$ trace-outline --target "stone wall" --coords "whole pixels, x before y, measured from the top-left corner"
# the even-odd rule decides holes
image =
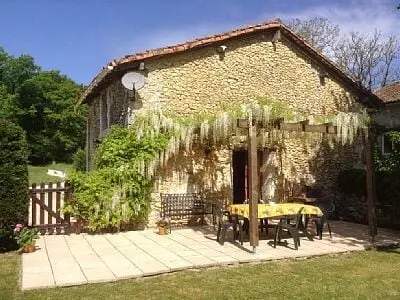
[[[308,140],[295,138],[285,141],[285,148],[282,162],[283,166],[282,170],[284,178],[288,181],[294,183],[298,183],[309,186],[317,186],[324,189],[327,194],[333,189],[336,183],[337,175],[341,170],[354,167],[358,168],[362,168],[361,159],[362,142],[361,138],[356,139],[353,143],[349,143],[342,145],[341,143],[328,138],[317,138],[309,137]],[[309,136],[313,134],[308,133]]]
[[[146,84],[138,93],[143,105],[143,110],[161,108],[166,111],[178,114],[189,114],[199,111],[214,111],[224,105],[235,103],[246,103],[255,99],[260,96],[273,100],[285,101],[290,107],[303,110],[311,114],[334,114],[340,110],[346,110],[355,103],[353,97],[337,82],[329,77],[325,79],[325,83],[321,84],[318,72],[321,68],[296,50],[288,41],[277,42],[275,47],[266,37],[260,35],[255,37],[228,42],[226,53],[222,56],[218,54],[214,46],[188,52],[145,63],[147,80]]]
[[[218,148],[213,151],[205,151],[204,147],[197,145],[189,152],[183,151],[169,160],[165,167],[161,168],[157,173],[158,174],[154,184],[154,191],[152,195],[153,201],[153,206],[152,213],[150,217],[150,225],[159,215],[159,209],[160,193],[201,193],[206,201],[219,203],[225,205],[232,202],[232,174],[231,169],[232,157],[231,150],[225,147]]]
[[[90,170],[94,168],[94,155],[97,145],[110,127],[113,125],[127,126],[130,121],[130,112],[134,106],[132,99],[134,99],[130,92],[124,88],[119,80],[112,83],[90,102],[88,114],[88,128],[86,146],[87,144],[87,155],[88,159],[87,164],[87,169]]]
[[[399,128],[400,126],[400,103],[387,103],[383,109],[377,114],[374,117],[374,119],[379,125],[384,126],[388,128]]]
[[[273,45],[269,36],[260,34],[256,36],[226,42],[227,49],[225,54],[218,53],[215,46],[209,46],[196,50],[146,61],[143,74],[146,78],[146,85],[136,93],[134,100],[121,85],[119,78],[91,101],[89,115],[89,134],[88,143],[91,156],[95,147],[95,141],[101,134],[100,129],[99,102],[109,98],[113,99],[108,107],[112,115],[108,125],[129,123],[136,113],[143,113],[157,108],[176,115],[189,115],[201,111],[214,112],[227,105],[247,103],[261,97],[272,100],[284,101],[290,107],[308,114],[333,115],[340,111],[347,111],[359,106],[355,102],[355,96],[348,91],[345,86],[330,76],[321,81],[318,72],[330,72],[307,57],[288,41],[284,39]],[[278,175],[292,181],[304,180],[309,184],[318,184],[328,189],[332,186],[338,172],[343,168],[349,168],[360,161],[358,146],[350,145],[343,146],[329,141],[305,141],[300,138],[286,141],[284,150],[270,161],[266,158],[265,165],[273,166],[273,172],[266,171],[263,178],[272,182],[267,188],[262,181],[262,187],[271,191],[271,185],[278,194],[276,184]],[[154,200],[158,193],[184,193],[197,191],[207,193],[208,197],[217,199],[224,202],[232,201],[232,149],[214,149],[207,155],[201,147],[191,153],[181,153],[170,161],[170,166],[158,178],[154,192]]]

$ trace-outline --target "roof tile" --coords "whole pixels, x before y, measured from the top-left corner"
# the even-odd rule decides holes
[[[375,94],[376,95],[386,103],[395,102],[400,101],[400,82],[396,82],[379,89],[374,92]]]
[[[113,70],[107,67],[111,65],[114,67],[124,64],[133,63],[148,58],[182,52],[187,50],[216,42],[223,41],[249,33],[275,28],[279,28],[289,33],[293,41],[303,47],[304,47],[314,55],[319,52],[302,39],[298,37],[298,36],[278,19],[274,21],[261,24],[251,25],[224,33],[205,37],[173,46],[169,46],[131,55],[127,55],[119,59],[115,59],[104,67],[95,77],[86,89],[79,100],[79,103],[87,101],[88,98],[98,86],[103,79]],[[320,54],[317,54],[319,59],[325,63],[342,77],[349,82],[362,93],[372,94],[356,84],[354,79],[345,74],[340,68],[324,57]],[[377,106],[381,105],[381,101],[378,98],[370,100]]]

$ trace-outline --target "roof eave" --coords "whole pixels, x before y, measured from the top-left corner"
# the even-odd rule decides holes
[[[313,47],[299,37],[290,29],[285,25],[279,22],[272,22],[250,27],[248,27],[232,31],[228,33],[213,36],[174,46],[152,50],[146,52],[133,55],[128,55],[118,59],[114,59],[103,68],[95,77],[78,100],[78,104],[88,102],[92,98],[100,84],[111,74],[119,70],[125,65],[132,64],[149,59],[156,59],[162,56],[163,57],[209,46],[209,45],[223,42],[229,40],[235,39],[252,34],[271,30],[272,29],[281,29],[288,37],[309,54],[317,58],[316,60],[320,61],[326,65],[330,70],[334,71],[339,78],[345,82],[362,97],[361,102],[366,102],[363,104],[368,104],[373,108],[378,108],[384,105],[382,100],[370,91],[366,89],[343,71],[336,65],[324,56]]]

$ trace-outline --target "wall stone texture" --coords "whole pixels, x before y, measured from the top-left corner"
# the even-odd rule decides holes
[[[333,115],[341,111],[348,111],[360,106],[355,100],[356,96],[318,63],[304,55],[298,48],[283,38],[274,45],[269,34],[259,34],[255,36],[233,40],[225,43],[227,49],[224,54],[217,53],[217,46],[208,46],[195,50],[146,61],[143,73],[146,78],[146,85],[136,92],[135,100],[117,79],[89,102],[88,138],[89,164],[93,168],[93,154],[96,147],[96,140],[102,136],[101,125],[107,123],[107,128],[114,124],[127,125],[132,122],[135,114],[157,109],[176,115],[189,115],[200,111],[213,112],[233,103],[248,103],[262,97],[266,99],[283,101],[290,107],[308,114],[325,115]],[[264,166],[263,180],[268,180],[275,183],[268,185],[275,188],[277,197],[282,197],[283,191],[279,192],[276,186],[278,175],[290,181],[298,181],[302,180],[311,185],[317,184],[328,190],[333,186],[338,172],[342,169],[351,167],[360,162],[360,154],[359,140],[353,145],[342,145],[328,140],[295,138],[285,141],[285,148],[278,154],[266,149],[261,168]],[[154,196],[155,204],[159,198],[158,193],[178,193],[201,192],[211,199],[227,203],[232,201],[232,149],[226,148],[214,149],[208,154],[201,145],[189,153],[183,152],[170,160],[168,169],[161,170],[155,185]],[[319,76],[319,70],[329,74],[322,83]],[[106,118],[100,116],[100,102],[106,102],[101,114],[108,114]],[[270,192],[265,189],[263,196]]]
[[[378,113],[374,116],[374,118],[375,122],[382,126],[389,128],[399,128],[400,126],[400,103],[396,102],[398,103],[386,103],[385,107]]]

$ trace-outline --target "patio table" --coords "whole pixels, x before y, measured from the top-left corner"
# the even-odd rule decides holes
[[[315,215],[322,216],[323,214],[320,208],[316,206],[303,204],[299,203],[281,203],[279,204],[258,204],[258,219],[264,219],[282,216],[288,215],[292,215],[297,214],[299,210],[303,207],[301,214],[304,215]],[[242,216],[245,218],[249,218],[249,204],[233,204],[228,206],[228,211],[232,214]]]
[[[322,216],[323,214],[320,208],[316,206],[303,204],[299,203],[282,203],[278,204],[258,204],[258,220],[264,220],[266,228],[268,235],[268,227],[267,223],[269,218],[282,217],[289,215],[294,215],[298,213],[301,208],[303,208],[301,212],[302,215],[315,215]],[[245,223],[249,218],[250,214],[249,209],[249,204],[234,204],[228,206],[228,210],[232,215],[241,216],[245,218]],[[309,240],[314,240],[301,221],[300,227],[303,232]],[[243,227],[247,228],[246,226]]]

